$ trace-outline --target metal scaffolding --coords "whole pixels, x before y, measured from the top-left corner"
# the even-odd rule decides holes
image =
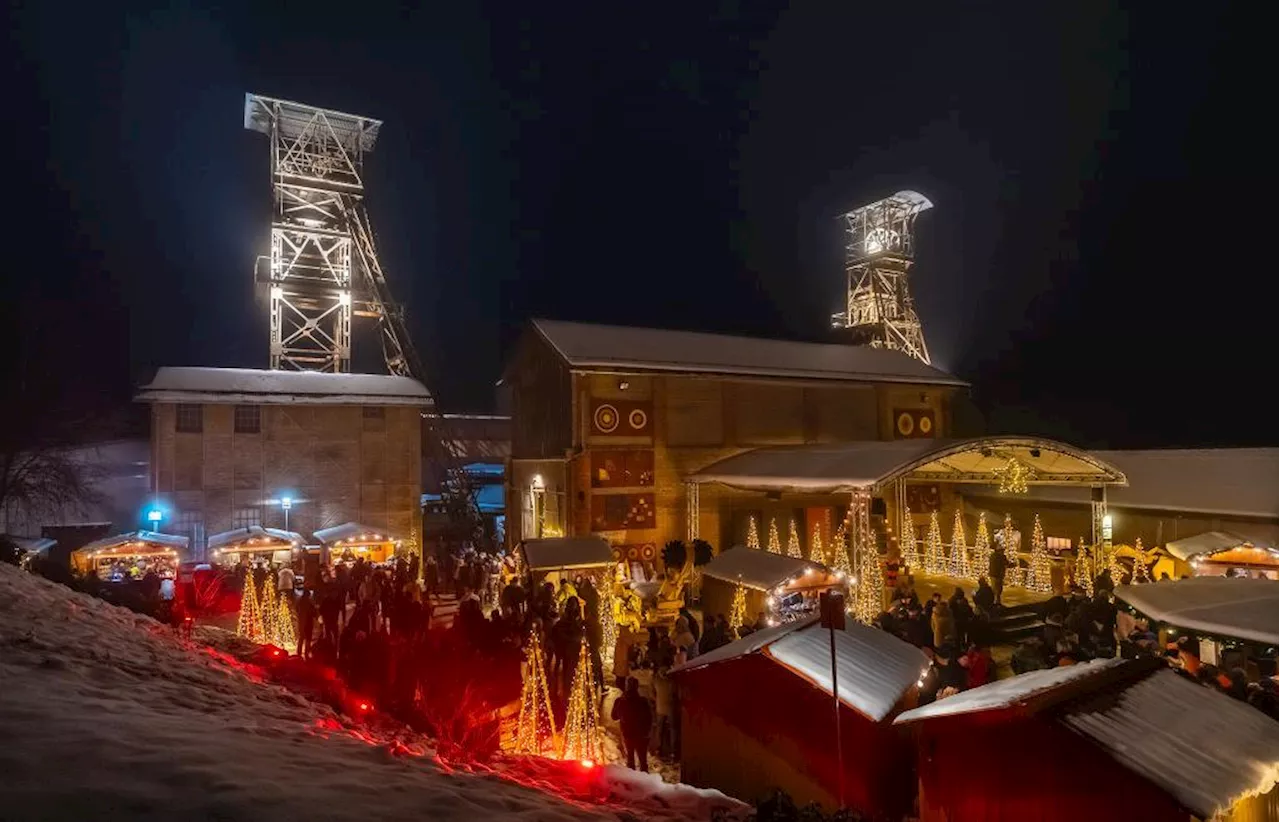
[[[914,191],[902,191],[890,197],[843,214],[847,236],[846,255],[847,292],[844,310],[831,316],[834,328],[851,330],[854,343],[899,350],[928,364],[930,359],[920,322],[908,286],[908,272],[914,260],[913,243],[914,222],[918,214],[932,207],[928,199]]]

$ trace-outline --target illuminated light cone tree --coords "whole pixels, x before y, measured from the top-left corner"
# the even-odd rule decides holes
[[[992,552],[989,532],[984,513],[980,513],[973,551],[974,577],[986,577],[989,572],[989,565]]]
[[[546,674],[546,661],[541,647],[539,635],[535,630],[529,639],[522,679],[521,707],[518,719],[513,753],[529,755],[545,755],[553,749],[556,733]]]
[[[760,549],[761,547],[756,519],[753,515],[749,517],[746,538],[746,547],[750,549]]]
[[[913,522],[912,515],[909,509],[905,509],[903,519],[902,544],[902,562],[909,570],[917,572],[923,570],[922,557]]]
[[[562,738],[561,759],[601,763],[603,756],[603,749],[599,719],[599,707],[593,682],[594,678],[585,636],[580,646],[580,652],[569,695]]]
[[[728,620],[729,627],[732,634],[736,638],[738,629],[746,623],[746,590],[740,582],[736,587],[730,613]]]
[[[237,626],[237,635],[254,642],[259,643],[263,641],[262,610],[259,604],[253,578],[253,571],[250,567],[245,573],[240,611]]]
[[[1151,582],[1152,578],[1144,554],[1141,538],[1136,538],[1134,548],[1134,560],[1132,580],[1132,584],[1138,584]]]
[[[801,544],[796,522],[793,517],[789,523],[789,532],[787,548],[787,556],[792,558],[803,559]]]
[[[854,616],[858,621],[869,625],[873,624],[883,609],[884,575],[873,532],[868,534],[860,542],[857,551],[858,565],[854,607]]]
[[[1020,572],[1018,556],[1014,542],[1014,530],[1010,514],[1006,514],[1002,531],[1003,550],[1009,563],[1005,571],[1005,578],[1004,583],[1006,588],[1017,585],[1021,585],[1022,581]]]
[[[831,570],[842,573],[848,577],[853,575],[852,567],[849,559],[847,535],[843,523],[833,536],[831,545],[832,561]]]
[[[809,560],[823,564],[827,564],[828,559],[827,552],[822,540],[820,523],[815,523],[811,540]]]
[[[953,519],[952,532],[952,543],[950,559],[950,574],[957,578],[966,579],[972,577],[968,556],[967,537],[965,533],[962,512],[957,508]]]
[[[942,541],[938,512],[931,512],[929,529],[926,536],[924,565],[926,573],[933,575],[945,574],[947,570]]]
[[[600,652],[602,665],[606,670],[611,668],[618,635],[617,606],[617,601],[612,580],[606,577],[599,582],[599,616],[601,624],[601,639]]]
[[[262,617],[262,628],[263,642],[270,644],[277,644],[278,633],[277,626],[278,609],[276,605],[277,597],[276,593],[275,576],[268,568],[261,590],[259,599]]]
[[[781,545],[778,530],[776,524],[776,519],[771,519],[768,532],[767,550],[772,553],[781,554]]]
[[[1039,516],[1035,514],[1031,543],[1032,550],[1027,582],[1027,588],[1037,593],[1052,593],[1052,586],[1051,565],[1045,537]]]
[[[1094,571],[1090,548],[1082,535],[1079,540],[1075,568],[1075,575],[1076,585],[1080,587],[1090,599],[1094,595]]]
[[[289,600],[290,594],[286,592],[281,592],[278,599],[277,612],[275,623],[276,633],[276,645],[289,653],[296,652],[298,631],[296,625],[296,619],[293,609],[290,605]]]

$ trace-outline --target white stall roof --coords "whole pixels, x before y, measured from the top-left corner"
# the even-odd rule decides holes
[[[151,383],[143,387],[137,397],[140,401],[192,403],[281,404],[388,405],[431,406],[431,395],[420,382],[409,377],[371,374],[329,373],[237,368],[165,367],[159,369]]]
[[[0,539],[8,539],[18,548],[26,554],[43,554],[58,543],[55,539],[40,537],[27,537],[2,534]]]
[[[548,570],[590,568],[614,564],[613,551],[608,541],[600,536],[584,536],[525,540],[523,544],[525,561],[531,570]]]
[[[798,575],[812,573],[825,575],[830,573],[828,568],[818,563],[769,552],[762,549],[751,549],[739,546],[720,553],[700,569],[703,575],[733,583],[740,583],[746,587],[758,590],[767,591]]]
[[[365,541],[369,543],[376,543],[395,542],[399,538],[390,534],[386,530],[354,522],[347,522],[336,526],[316,531],[313,535],[317,542],[330,545],[346,540]]]
[[[1120,765],[1152,781],[1199,818],[1212,819],[1244,797],[1268,792],[1277,782],[1277,722],[1249,705],[1191,681],[1171,671],[1163,669],[1124,688],[1116,700],[1107,700],[1068,711],[1059,720],[1108,752]]]
[[[185,552],[189,544],[189,537],[146,531],[133,531],[104,538],[87,544],[76,552],[89,552],[107,550],[132,543],[139,542]]]
[[[1164,546],[1167,552],[1178,559],[1187,560],[1195,556],[1220,552],[1240,547],[1247,544],[1255,547],[1274,550],[1270,540],[1264,538],[1247,536],[1233,531],[1211,531],[1169,542]]]
[[[604,325],[536,319],[532,325],[572,368],[585,370],[644,371],[751,376],[848,382],[928,384],[964,387],[967,383],[900,352],[866,346],[814,343],[723,335],[698,332]]]
[[[1272,580],[1217,577],[1196,577],[1174,581],[1117,586],[1115,596],[1149,618],[1181,628],[1213,635],[1280,646],[1280,584]]]
[[[1064,685],[1122,665],[1127,661],[1119,657],[1048,669],[1032,671],[983,685],[905,712],[895,719],[895,724],[904,724],[927,719],[1011,708]]]
[[[842,703],[876,722],[884,719],[928,666],[928,660],[920,650],[884,631],[850,621],[844,630],[835,631],[839,696]],[[672,673],[694,670],[740,658],[755,653],[760,653],[827,693],[832,692],[830,633],[819,625],[815,617],[759,631],[673,668]]]
[[[302,544],[303,540],[302,536],[295,532],[259,526],[248,526],[214,534],[208,537],[207,545],[210,550],[222,548],[226,546],[241,544],[253,539],[265,540],[272,539],[295,544]]]

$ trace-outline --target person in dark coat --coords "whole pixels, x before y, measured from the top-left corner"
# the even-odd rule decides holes
[[[298,632],[297,653],[299,657],[309,657],[312,652],[312,645],[317,609],[311,590],[304,590],[297,603],[298,625]]]
[[[989,560],[988,575],[993,592],[993,600],[994,606],[1000,606],[1002,602],[1005,574],[1010,562],[1002,549],[993,550]]]
[[[648,772],[647,761],[649,738],[653,721],[652,709],[647,699],[640,695],[638,679],[629,676],[626,683],[626,692],[615,700],[611,713],[612,718],[619,722],[627,760],[627,766],[635,770],[637,757],[640,771]]]

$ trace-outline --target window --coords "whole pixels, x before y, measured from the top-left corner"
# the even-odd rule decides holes
[[[1070,538],[1056,537],[1046,537],[1046,549],[1055,553],[1069,552],[1072,547],[1072,541]]]
[[[176,411],[176,431],[184,433],[201,433],[203,429],[203,406],[196,404],[178,404]]]
[[[255,434],[260,433],[261,422],[260,407],[255,405],[242,405],[234,407],[234,432],[240,434]]]
[[[183,511],[178,513],[171,528],[171,532],[177,535],[187,536],[190,540],[189,547],[189,554],[191,558],[199,557],[203,558],[205,551],[205,535],[203,517],[200,512]]]
[[[255,507],[238,508],[233,511],[232,524],[233,529],[245,528],[253,526],[261,526],[261,508]]]
[[[362,410],[363,430],[368,431],[381,431],[385,430],[385,408],[378,406],[363,406]]]

